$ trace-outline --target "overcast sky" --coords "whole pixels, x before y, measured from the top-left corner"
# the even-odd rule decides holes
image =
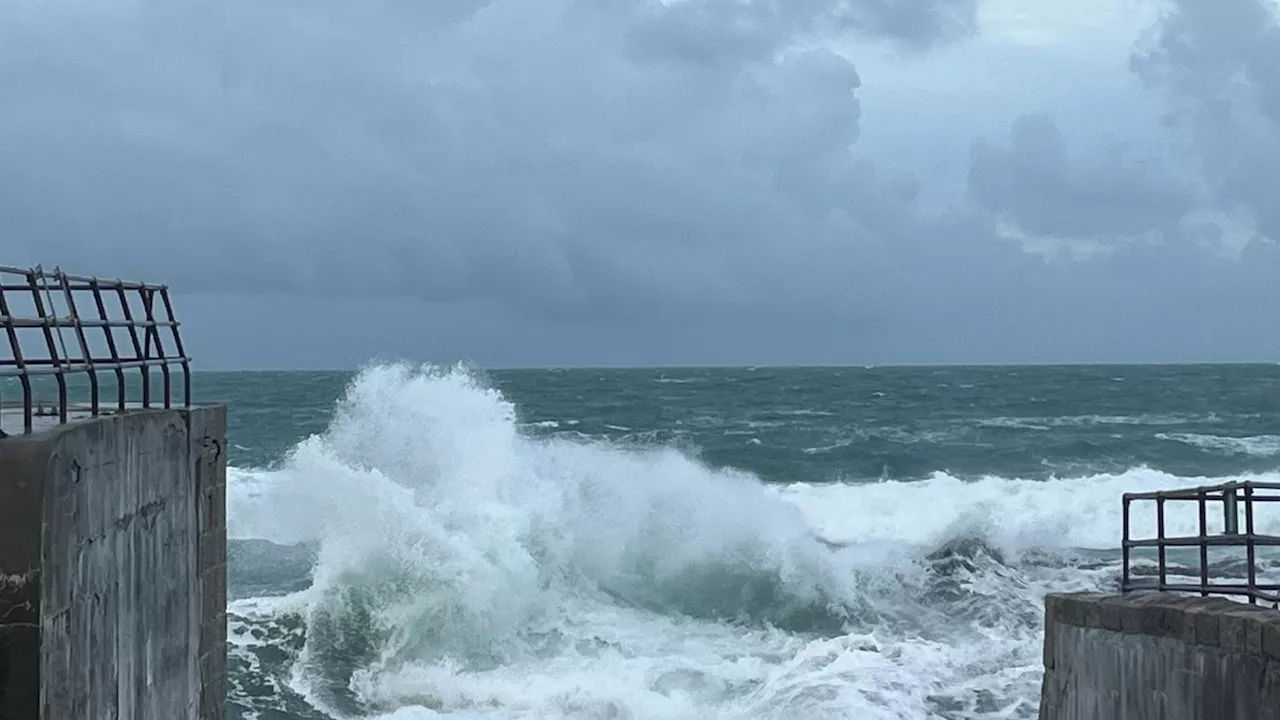
[[[0,263],[57,265],[76,272],[137,277],[171,284],[191,352],[204,368],[347,368],[374,357],[473,362],[484,366],[1280,360],[1280,3],[1268,0],[436,0],[264,2],[257,0],[0,0]]]

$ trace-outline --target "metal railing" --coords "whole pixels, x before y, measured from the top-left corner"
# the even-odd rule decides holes
[[[1258,572],[1259,549],[1280,548],[1280,536],[1256,533],[1254,505],[1280,502],[1280,483],[1246,481],[1176,490],[1142,493],[1128,493],[1123,496],[1123,562],[1122,591],[1151,590],[1243,597],[1253,604],[1260,602],[1280,605],[1280,583],[1260,582]],[[1244,548],[1244,579],[1233,578],[1225,581],[1211,577],[1210,550]],[[1169,536],[1166,531],[1168,507],[1172,503],[1195,504],[1197,533],[1193,535]],[[1131,535],[1131,511],[1133,502],[1154,502],[1156,537],[1135,539]],[[1193,550],[1198,553],[1198,577],[1195,582],[1170,579],[1169,551]],[[1156,556],[1156,574],[1154,578],[1135,578],[1133,570],[1134,550],[1154,548]],[[1222,518],[1220,532],[1210,532],[1211,508],[1215,519]],[[1244,522],[1243,532],[1239,524],[1242,514]]]
[[[54,408],[45,409],[45,400],[37,396],[36,383],[51,377],[56,384],[56,415],[59,423],[67,423],[70,409],[68,377],[87,377],[87,406],[79,405],[75,409],[96,416],[111,408],[122,412],[129,406],[153,407],[152,368],[159,368],[162,382],[162,407],[172,407],[174,366],[181,370],[182,405],[190,406],[190,360],[183,347],[167,286],[139,282],[67,274],[60,269],[24,268],[0,265],[0,326],[7,337],[10,354],[6,357],[0,348],[0,389],[8,378],[16,378],[21,387],[23,432],[31,434],[35,417],[55,414]],[[116,390],[109,406],[103,406],[101,374],[114,374]],[[129,378],[136,369],[141,401],[128,401]],[[0,403],[0,419],[18,403]]]

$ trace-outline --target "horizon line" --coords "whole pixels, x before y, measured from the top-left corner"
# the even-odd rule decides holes
[[[557,371],[580,370],[734,370],[757,369],[785,370],[792,369],[866,369],[989,368],[1024,367],[1178,367],[1201,366],[1255,366],[1280,365],[1280,360],[1209,360],[1187,361],[1119,361],[978,362],[835,363],[687,364],[624,365],[618,364],[553,365],[483,365],[461,361],[447,362],[433,361],[388,360],[380,362],[367,362],[354,367],[316,368],[208,368],[192,367],[191,373],[277,373],[296,372],[319,373],[355,373],[369,366],[397,364],[432,365],[440,367],[463,366],[482,371]]]

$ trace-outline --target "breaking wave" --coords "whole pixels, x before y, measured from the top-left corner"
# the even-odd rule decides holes
[[[1044,482],[991,478],[967,483],[939,473],[924,482],[767,486],[748,473],[713,468],[674,448],[527,434],[514,406],[480,377],[461,368],[370,367],[353,379],[327,431],[300,443],[278,470],[232,470],[229,515],[231,537],[312,548],[307,587],[284,599],[245,598],[232,604],[241,665],[270,676],[258,661],[267,638],[281,648],[280,671],[265,679],[331,716],[431,717],[444,710],[461,717],[686,718],[916,718],[1029,717],[1034,711],[1039,679],[1039,606],[1045,590],[1107,587],[1114,582],[1115,562],[1077,549],[1116,547],[1120,492],[1196,482],[1139,468],[1121,475]]]

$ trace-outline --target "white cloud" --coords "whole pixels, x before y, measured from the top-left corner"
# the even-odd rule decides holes
[[[1156,0],[1073,0],[1069,2],[1058,0],[982,0],[978,7],[979,34],[991,41],[1042,48],[1069,46],[1075,51],[1084,46],[1108,45],[1114,48],[1126,49],[1141,30],[1147,27],[1156,18],[1158,7]]]
[[[1059,236],[1031,233],[1020,227],[1016,221],[1008,217],[1001,215],[996,218],[996,233],[1000,238],[1017,243],[1024,252],[1041,257],[1047,261],[1084,261],[1104,257],[1111,254],[1118,246],[1135,239],[1128,236],[1105,236],[1101,237],[1089,236]],[[1154,240],[1148,235],[1147,241]]]

